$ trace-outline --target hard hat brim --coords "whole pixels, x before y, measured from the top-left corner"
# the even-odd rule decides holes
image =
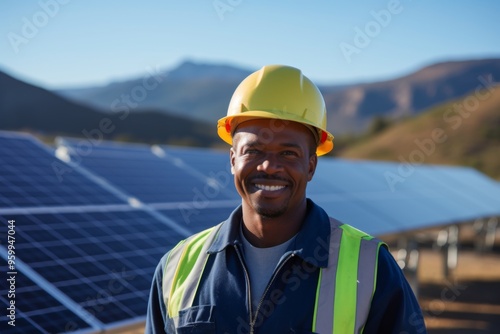
[[[217,132],[220,138],[228,144],[232,145],[232,133],[237,125],[245,121],[253,119],[261,119],[259,118],[272,119],[287,120],[310,126],[320,130],[327,135],[325,139],[320,142],[315,153],[319,156],[323,155],[331,151],[334,146],[333,139],[333,135],[325,129],[321,129],[312,124],[304,122],[304,119],[300,118],[293,114],[280,112],[282,114],[278,117],[275,110],[271,112],[267,111],[253,110],[255,111],[247,111],[242,114],[225,116],[217,121]],[[233,123],[237,120],[237,123]]]

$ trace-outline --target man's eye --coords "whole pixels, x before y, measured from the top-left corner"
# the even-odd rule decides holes
[[[255,149],[247,149],[245,152],[245,154],[258,154],[259,152],[259,150]]]
[[[292,151],[285,151],[284,150],[283,155],[288,156],[297,156],[298,154],[296,152]]]

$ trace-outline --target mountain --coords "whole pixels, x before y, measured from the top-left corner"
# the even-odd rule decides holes
[[[436,90],[434,96],[443,95],[441,99],[449,101],[419,111],[417,115],[399,121],[382,131],[346,146],[338,145],[335,154],[345,158],[394,160],[403,163],[422,163],[455,164],[472,166],[495,178],[500,179],[500,156],[497,151],[500,146],[500,87],[492,85],[490,81],[484,79],[486,74],[496,75],[491,64],[479,62],[469,63],[450,63],[446,66],[430,67],[406,77],[406,81],[423,90],[424,83]],[[122,106],[115,112],[105,113],[70,101],[44,89],[22,82],[0,71],[0,130],[24,130],[51,136],[62,135],[92,139],[118,139],[140,142],[211,146],[221,144],[215,133],[215,125],[162,112]],[[446,89],[432,82],[455,77],[455,84]],[[465,90],[471,83],[475,84],[468,94],[450,101],[447,97]],[[195,71],[188,75],[206,77],[218,75],[208,68],[204,74]],[[421,98],[420,105],[433,104],[434,100]],[[341,93],[334,89],[325,95]],[[468,81],[467,77],[475,77],[477,81]],[[349,91],[353,87],[346,87],[343,91]],[[374,89],[372,84],[365,89]],[[393,82],[384,83],[389,87]],[[413,105],[419,105],[416,100]]]
[[[500,59],[476,60],[445,62],[432,65],[405,76],[391,80],[364,84],[354,85],[342,90],[329,91],[327,87],[323,88],[325,100],[329,111],[329,117],[328,122],[330,130],[334,133],[341,134],[348,132],[360,132],[366,129],[375,116],[397,119],[415,115],[435,105],[460,97],[479,88],[484,88],[492,85],[494,81],[500,79]]]
[[[185,61],[176,68],[166,74],[169,79],[184,80],[217,80],[240,81],[252,72],[252,70],[245,70],[234,66],[223,64],[210,64],[196,63],[192,61]]]
[[[463,96],[479,87],[483,87],[500,78],[500,59],[483,59],[439,63],[425,67],[413,73],[395,79],[377,82],[346,85],[323,85],[319,87],[323,94],[327,105],[329,130],[336,135],[364,132],[374,117],[379,116],[396,119],[415,115],[432,106]],[[56,92],[79,103],[86,103],[107,112],[132,105],[131,111],[147,108],[172,112],[185,116],[213,123],[225,114],[228,103],[235,88],[252,71],[226,65],[202,64],[189,61],[170,71],[164,72],[150,70],[141,78],[120,82],[116,82],[103,87],[60,90]]]
[[[121,82],[115,82],[103,87],[94,87],[75,89],[69,89],[55,90],[56,93],[74,101],[91,106],[105,112],[112,112],[118,109],[132,106],[131,111],[138,111],[146,109],[161,110],[192,118],[213,123],[225,115],[228,103],[234,90],[241,81],[253,71],[226,65],[198,64],[187,60],[173,70],[164,72],[148,69],[146,74],[141,78],[137,78]]]
[[[47,90],[20,81],[0,71],[0,130],[22,130],[50,136],[63,135],[81,137],[86,137],[90,140],[107,139],[124,139],[142,142],[161,143],[188,144],[202,146],[208,146],[219,143],[214,126],[203,122],[151,110],[147,110],[137,113],[133,113],[126,109],[113,113],[103,113],[94,109],[67,100]]]
[[[433,107],[414,118],[405,120],[394,125],[376,135],[366,138],[361,142],[349,146],[337,153],[339,157],[355,159],[386,160],[398,161],[403,165],[424,163],[462,165],[471,166],[496,179],[500,179],[500,85],[476,91],[463,98]]]

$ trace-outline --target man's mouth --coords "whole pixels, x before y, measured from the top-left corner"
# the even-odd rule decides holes
[[[261,190],[270,191],[278,191],[283,189],[287,186],[283,185],[269,185],[259,184],[255,184],[255,187]]]

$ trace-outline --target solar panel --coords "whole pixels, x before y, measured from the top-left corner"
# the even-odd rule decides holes
[[[9,297],[10,286],[5,278],[0,281],[0,306],[3,311],[2,321],[0,321],[0,332],[6,334],[23,333],[54,333],[67,332],[79,329],[88,329],[91,327],[74,313],[69,310],[51,295],[42,289],[25,275],[22,271],[17,270],[15,277],[15,296]],[[15,318],[7,318],[6,310],[10,305],[12,299],[15,304]],[[0,270],[4,273],[8,273],[7,261],[0,256]],[[12,319],[16,320],[10,324],[9,323]]]
[[[479,173],[470,173],[469,169],[464,168],[429,166],[419,166],[403,171],[401,164],[381,162],[365,162],[326,158],[319,161],[317,171],[309,186],[308,192],[311,198],[317,197],[328,213],[369,233],[377,235],[417,229],[438,224],[445,224],[499,214],[500,203],[491,199],[500,195],[500,188],[493,182],[485,180]],[[470,187],[463,183],[454,181],[453,177],[445,176],[449,170],[451,175],[468,175],[468,182],[472,184],[488,184],[487,198],[477,198],[468,191]]]
[[[477,204],[483,204],[483,208],[486,210],[493,208],[498,208],[500,201],[498,194],[500,187],[500,183],[494,181],[490,178],[471,168],[455,167],[446,167],[440,168],[427,166],[424,168],[433,168],[433,173],[428,177],[433,179],[432,180],[441,184],[444,189],[456,192],[456,188],[467,189],[467,191],[459,191],[460,195]],[[489,214],[494,215],[496,211],[494,210]]]
[[[426,166],[419,166],[401,182],[394,186],[391,192],[410,196],[411,204],[416,205],[412,212],[418,212],[423,224],[434,224],[440,222],[444,222],[463,221],[486,214],[492,209],[491,213],[498,212],[500,202],[485,202],[485,199],[470,197],[469,186],[455,182],[448,177],[443,176],[446,174],[455,174],[457,171],[462,173],[468,169],[456,167]],[[396,164],[371,163],[363,166],[362,170],[369,170],[380,179],[388,171],[396,172],[400,165]],[[477,173],[470,176],[470,182],[474,183],[482,181]],[[424,218],[426,213],[431,213],[433,217]],[[497,186],[497,195],[500,190]],[[417,209],[419,205],[423,210]],[[414,225],[409,227],[415,229]]]
[[[78,141],[62,138],[59,142],[60,148],[68,148],[68,155],[74,161],[78,161],[84,167],[115,185],[124,192],[137,198],[144,203],[189,202],[195,201],[199,198],[205,198],[210,200],[229,199],[233,196],[219,186],[216,181],[198,172],[190,166],[185,164],[179,159],[171,159],[161,155],[161,148],[155,155],[149,146],[142,145],[124,145],[105,142],[95,147],[86,155],[78,155]]]
[[[204,176],[215,180],[227,195],[232,198],[240,198],[234,186],[233,177],[231,173],[231,169],[229,155],[229,150],[225,151],[220,151],[197,148],[185,148],[166,146],[160,147],[164,150],[165,154],[175,159],[179,159],[183,165],[196,170],[204,175]]]
[[[234,203],[228,203],[228,205],[224,207],[208,208],[201,209],[194,207],[185,207],[173,208],[166,210],[158,210],[164,215],[179,223],[183,224],[193,232],[193,234],[218,224],[226,220],[239,203],[238,201]]]
[[[31,136],[17,134],[0,131],[0,208],[11,207],[51,206],[74,205],[106,204],[123,203],[118,197],[91,182],[68,165],[54,157],[49,150]]]
[[[31,214],[0,216],[2,228],[6,228],[7,219],[16,221],[16,253],[19,258],[60,292],[78,304],[100,321],[105,324],[144,316],[153,272],[162,255],[184,237],[169,229],[162,223],[146,212],[137,210],[109,211],[104,208],[100,211],[88,212]]]

